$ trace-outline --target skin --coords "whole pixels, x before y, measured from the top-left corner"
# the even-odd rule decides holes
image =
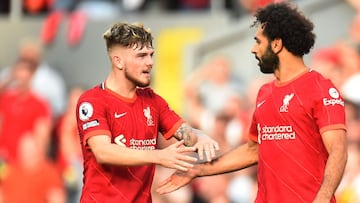
[[[192,169],[187,172],[176,171],[172,176],[162,182],[156,190],[161,194],[168,193],[178,189],[183,186],[191,182],[191,180],[197,177],[214,175],[227,173],[243,169],[257,164],[258,158],[258,145],[255,141],[249,140],[247,144],[242,145],[226,153],[213,161],[209,163],[199,164],[195,165]],[[327,130],[321,134],[323,142],[329,154],[324,173],[324,178],[320,188],[312,203],[318,203],[329,202],[342,178],[347,158],[347,149],[346,132],[341,128],[336,130]],[[259,61],[259,65],[267,66],[266,62],[264,63],[264,56],[269,54],[268,46],[279,58],[279,65],[274,69],[273,73],[279,83],[285,83],[289,81],[308,70],[303,61],[302,57],[292,55],[283,45],[281,39],[277,39],[270,41],[263,35],[263,31],[260,25],[255,36],[255,43],[251,51]]]
[[[169,168],[177,169],[181,171],[186,171],[193,166],[193,164],[198,159],[187,154],[197,151],[201,160],[206,155],[207,161],[211,161],[215,156],[216,152],[219,148],[218,143],[190,126],[186,122],[179,127],[173,136],[180,142],[174,143],[163,149],[155,150],[137,150],[128,148],[112,143],[110,137],[106,135],[99,135],[89,138],[87,142],[94,154],[99,164],[109,164],[125,166],[136,166],[150,164],[157,164]],[[137,87],[145,87],[150,85],[151,79],[150,75],[154,62],[153,60],[154,48],[147,46],[140,47],[135,45],[131,47],[114,46],[110,48],[108,52],[112,65],[111,70],[106,80],[106,87],[124,97],[131,98],[135,97]]]

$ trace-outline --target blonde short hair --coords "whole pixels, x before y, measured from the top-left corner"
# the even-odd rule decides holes
[[[142,23],[134,23],[132,24],[120,22],[116,22],[118,23],[113,24],[103,35],[104,40],[105,38],[107,51],[108,51],[115,45],[119,45],[125,47],[131,47],[135,45],[136,47],[143,48],[144,46],[151,47],[152,47],[152,43],[153,37],[152,37],[150,29],[145,29]]]

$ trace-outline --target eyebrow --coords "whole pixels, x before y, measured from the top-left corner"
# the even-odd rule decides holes
[[[154,50],[150,51],[141,51],[136,53],[136,55],[141,56],[148,55],[148,54],[152,56],[154,54]]]

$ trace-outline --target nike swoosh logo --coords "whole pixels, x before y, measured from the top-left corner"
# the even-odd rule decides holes
[[[114,117],[117,118],[119,118],[127,114],[127,112],[125,112],[120,114],[114,113]]]
[[[261,102],[257,104],[257,108],[258,108],[266,102],[266,100],[265,100],[261,101]]]

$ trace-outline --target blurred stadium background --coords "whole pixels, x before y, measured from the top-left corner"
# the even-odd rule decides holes
[[[68,87],[79,84],[90,86],[96,85],[105,78],[110,66],[107,58],[102,35],[111,23],[116,21],[141,22],[154,33],[155,39],[154,43],[156,47],[153,85],[166,98],[175,110],[181,110],[181,90],[181,83],[185,75],[209,57],[219,53],[230,56],[235,75],[246,83],[254,76],[260,74],[257,68],[256,61],[250,51],[253,41],[254,30],[249,28],[253,19],[251,15],[243,15],[235,17],[225,6],[225,1],[214,0],[210,2],[210,8],[201,10],[180,10],[175,11],[162,9],[162,0],[151,0],[148,4],[146,9],[134,12],[123,12],[119,10],[118,15],[102,17],[97,14],[88,18],[83,37],[77,46],[69,46],[66,40],[66,34],[69,24],[65,18],[60,24],[59,30],[52,44],[46,47],[45,56],[47,62],[63,76]],[[328,46],[340,38],[347,35],[348,29],[355,12],[345,0],[299,0],[295,2],[314,23],[317,39],[314,49]],[[0,67],[6,67],[16,59],[19,41],[24,38],[39,36],[42,25],[47,13],[31,14],[23,14],[21,7],[21,0],[11,0],[10,14],[3,14],[0,18]]]

